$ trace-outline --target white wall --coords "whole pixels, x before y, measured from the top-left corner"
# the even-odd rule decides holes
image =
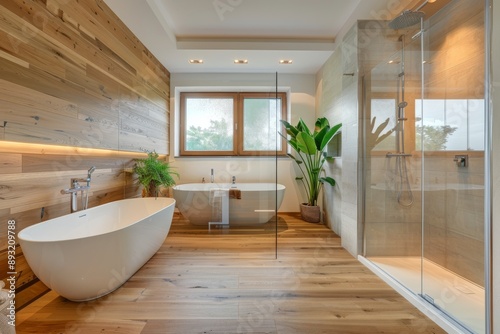
[[[173,135],[169,151],[175,153],[170,156],[170,161],[180,174],[179,184],[197,182],[201,182],[203,176],[208,183],[210,179],[210,171],[213,167],[215,174],[215,182],[228,182],[232,176],[236,176],[237,182],[275,182],[276,163],[274,158],[262,157],[178,157],[178,127],[176,123],[179,113],[178,99],[181,91],[275,91],[275,73],[257,74],[211,73],[171,73],[171,111],[170,130]],[[278,75],[278,90],[289,92],[288,104],[291,123],[294,124],[302,117],[307,124],[314,124],[315,118],[315,75],[293,74]],[[299,212],[299,202],[306,200],[302,193],[302,186],[295,181],[296,173],[291,160],[287,157],[278,159],[277,167],[278,173],[277,182],[286,186],[284,200],[279,211],[284,212]]]

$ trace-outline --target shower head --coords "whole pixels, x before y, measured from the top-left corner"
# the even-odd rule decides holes
[[[388,24],[390,28],[396,30],[410,27],[420,22],[421,20],[425,15],[425,13],[420,11],[405,10],[399,15],[391,21]]]
[[[95,166],[91,166],[93,167],[89,168],[88,173],[89,176],[95,171],[96,167]]]

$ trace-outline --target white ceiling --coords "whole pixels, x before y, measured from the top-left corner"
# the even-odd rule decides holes
[[[145,45],[165,66],[171,73],[222,72],[252,72],[307,73],[315,74],[332,53],[343,34],[357,19],[368,19],[385,14],[394,15],[398,14],[389,12],[388,0],[141,0],[104,0],[107,4]],[[240,65],[234,64],[234,59],[248,59],[248,64]],[[203,59],[204,64],[189,64],[188,59]],[[293,63],[289,65],[278,64],[280,59],[292,59]]]

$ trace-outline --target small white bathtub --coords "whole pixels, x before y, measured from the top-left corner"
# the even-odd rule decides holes
[[[235,188],[241,190],[241,199],[229,198],[229,225],[245,225],[262,224],[267,222],[276,214],[276,210],[281,206],[285,190],[285,186],[273,183],[237,183]],[[185,218],[189,219],[192,224],[199,225],[206,225],[213,220],[212,210],[214,210],[210,202],[210,189],[216,188],[225,189],[230,189],[235,186],[228,184],[206,183],[191,183],[187,184],[178,185],[173,188],[173,194],[179,210]]]
[[[170,229],[175,203],[173,198],[136,198],[117,201],[49,220],[26,228],[19,232],[18,237],[23,252],[29,265],[38,278],[47,286],[62,296],[73,301],[82,301],[91,300],[112,292],[125,282],[155,254],[163,243]]]

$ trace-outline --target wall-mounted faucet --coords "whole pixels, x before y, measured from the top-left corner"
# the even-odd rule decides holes
[[[211,183],[214,183],[214,170],[212,167],[211,171],[211,175],[210,180],[211,178]]]
[[[85,178],[81,178],[77,179],[77,178],[72,179],[72,180],[76,180],[78,182],[85,182],[87,187],[90,187],[91,178],[91,174],[95,171],[96,167],[94,166],[93,166],[88,169],[87,177]]]
[[[236,182],[235,184],[236,180],[236,177],[234,176],[232,176],[232,188],[235,188],[236,186]]]
[[[457,167],[468,167],[468,155],[455,155],[454,162],[455,162]]]
[[[87,209],[88,205],[88,192],[90,188],[91,174],[95,171],[96,167],[92,166],[88,171],[87,178],[72,178],[70,182],[70,188],[61,190],[61,194],[70,194],[70,207],[71,213],[78,211],[78,200],[77,202],[78,192],[82,193],[81,194],[82,206],[82,210]],[[86,185],[80,185],[79,182],[86,182]],[[85,195],[83,194],[85,191]]]
[[[91,174],[95,171],[96,167],[95,166],[91,166],[93,167],[89,168],[87,177],[86,182],[87,182],[87,186],[89,186],[90,188]]]

